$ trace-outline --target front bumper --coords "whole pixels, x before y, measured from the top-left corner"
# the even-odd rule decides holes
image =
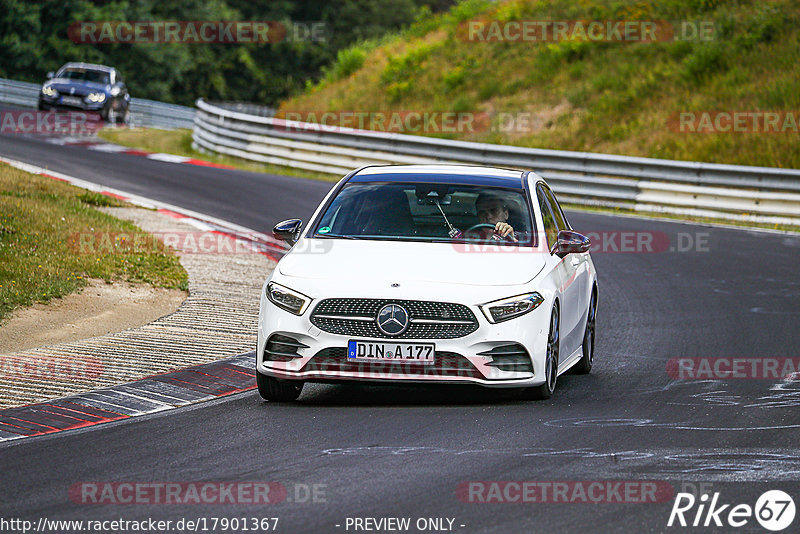
[[[452,339],[392,339],[332,334],[321,330],[310,322],[313,306],[299,317],[278,308],[267,299],[262,297],[258,327],[257,370],[262,374],[280,379],[319,382],[362,381],[368,382],[476,384],[489,387],[528,387],[544,383],[544,361],[549,323],[549,311],[544,304],[524,316],[497,324],[490,324],[476,306],[469,306],[479,322],[477,330],[463,337]],[[433,365],[392,361],[382,362],[354,362],[347,359],[347,347],[350,340],[382,342],[419,343],[434,343],[436,352]],[[495,365],[497,357],[486,355],[488,351],[513,344],[521,345],[528,352],[533,371],[515,371],[501,370]],[[268,339],[275,334],[291,338],[304,346],[296,349],[297,356],[284,361],[265,361],[265,349]]]
[[[74,110],[100,112],[108,105],[109,100],[108,98],[102,102],[87,102],[83,97],[78,101],[73,101],[70,103],[66,104],[62,102],[62,95],[50,98],[40,94],[39,101],[39,108],[53,109],[69,111],[70,110]]]

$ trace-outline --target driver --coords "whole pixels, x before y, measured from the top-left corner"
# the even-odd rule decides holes
[[[476,200],[476,207],[478,219],[481,224],[490,224],[495,226],[491,234],[489,229],[482,229],[485,238],[502,239],[510,241],[518,241],[513,228],[507,221],[509,217],[509,211],[504,199],[499,196],[488,193],[480,193]]]

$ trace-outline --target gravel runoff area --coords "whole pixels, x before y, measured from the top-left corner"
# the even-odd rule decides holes
[[[149,376],[252,351],[255,347],[259,298],[263,281],[275,265],[274,261],[259,253],[191,253],[188,242],[184,248],[179,250],[180,260],[189,276],[189,295],[176,311],[143,326],[101,336],[10,353],[0,354],[0,408],[24,405],[127,382]],[[190,232],[197,236],[201,230],[182,219],[154,211],[137,208],[102,208],[106,212],[120,218],[131,220],[146,232],[185,235]],[[223,251],[240,250],[233,247]],[[222,237],[214,234],[215,241]]]

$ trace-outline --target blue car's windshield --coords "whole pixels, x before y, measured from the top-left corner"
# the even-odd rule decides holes
[[[110,83],[109,72],[87,69],[68,68],[60,72],[57,77],[80,81],[92,82],[102,84],[106,84]]]
[[[518,246],[535,246],[535,234],[525,193],[519,189],[453,184],[417,183],[352,183],[345,186],[331,202],[310,235],[314,237],[337,237],[341,238],[426,241],[479,241]]]

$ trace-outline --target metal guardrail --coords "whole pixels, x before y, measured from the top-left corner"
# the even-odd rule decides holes
[[[227,110],[256,116],[267,117],[273,117],[276,111],[275,108],[251,103],[239,102],[212,102],[211,105]]]
[[[575,203],[621,207],[648,212],[663,212],[716,218],[786,224],[800,224],[800,170],[715,164],[579,152],[548,150],[487,144],[329,126],[285,120],[245,113],[198,99],[192,143],[196,149],[225,154],[255,161],[332,174],[343,174],[359,166],[369,164],[460,163],[531,169],[544,177],[564,200]]]
[[[38,94],[41,86],[31,83],[14,81],[0,78],[0,103],[8,104],[25,107],[37,107]]]
[[[150,127],[165,129],[192,128],[195,114],[195,109],[188,107],[165,103],[157,101],[139,98],[131,98],[130,112],[132,116],[131,121],[131,126]]]
[[[192,128],[195,112],[194,108],[176,105],[140,98],[132,98],[130,109],[130,126],[152,127],[165,129],[186,128]],[[29,108],[36,108],[38,103],[38,96],[42,85],[5,79],[0,79],[0,103]]]

